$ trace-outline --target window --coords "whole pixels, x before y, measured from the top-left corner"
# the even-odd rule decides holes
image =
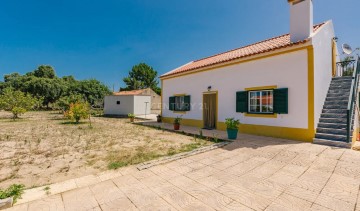
[[[190,111],[190,96],[188,95],[183,95],[179,96],[175,96],[169,97],[169,110],[176,111]]]
[[[259,91],[249,91],[249,99],[248,112],[251,113],[273,113],[273,90],[261,90]]]
[[[236,92],[236,112],[245,113],[249,113],[272,114],[276,113],[277,114],[288,114],[288,88],[276,88],[278,89],[268,90],[240,91]]]
[[[120,101],[117,101],[116,104],[119,105],[120,105]]]
[[[185,107],[184,96],[176,96],[175,99],[175,110],[178,111],[183,111]]]

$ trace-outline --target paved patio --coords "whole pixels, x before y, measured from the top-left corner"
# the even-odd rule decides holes
[[[287,140],[241,134],[236,141],[224,147],[140,171],[133,167],[128,167],[115,171],[111,171],[95,176],[66,182],[59,186],[75,184],[77,188],[60,191],[52,186],[50,196],[43,195],[39,200],[29,200],[34,194],[28,193],[20,204],[8,210],[159,210],[352,210],[360,211],[360,198],[359,194],[360,176],[360,152]],[[220,131],[204,131],[204,135],[214,134],[220,138],[225,134]],[[182,130],[192,130],[197,133],[199,129],[182,127]]]

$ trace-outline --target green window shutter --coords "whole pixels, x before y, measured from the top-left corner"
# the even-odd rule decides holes
[[[175,109],[175,97],[169,97],[169,110],[174,111]]]
[[[288,88],[282,88],[278,89],[274,89],[274,113],[283,114],[288,114]]]
[[[190,99],[191,101],[190,95],[186,95],[188,96],[184,96],[184,102],[185,106],[184,107],[184,111],[190,111],[191,106],[190,102],[191,103]]]
[[[240,91],[236,93],[236,112],[242,112],[240,113],[247,112],[248,112],[248,92],[246,91]]]

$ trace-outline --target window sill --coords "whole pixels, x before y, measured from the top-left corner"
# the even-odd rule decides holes
[[[173,111],[173,113],[182,114],[186,114],[186,111]]]
[[[253,113],[245,113],[244,115],[247,117],[251,117],[266,118],[277,118],[277,114],[276,113],[270,114]]]

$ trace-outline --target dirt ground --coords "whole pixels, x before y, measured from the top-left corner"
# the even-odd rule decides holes
[[[96,117],[92,117],[92,127],[88,121],[77,125],[71,124],[57,112],[28,112],[17,121],[10,120],[11,114],[0,111],[0,188],[4,188],[11,184],[16,183],[24,184],[28,188],[49,184],[100,172],[109,169],[111,164],[127,164],[156,158],[160,156],[172,154],[209,144],[211,143],[180,134],[176,134],[158,129],[132,124],[126,119]]]

